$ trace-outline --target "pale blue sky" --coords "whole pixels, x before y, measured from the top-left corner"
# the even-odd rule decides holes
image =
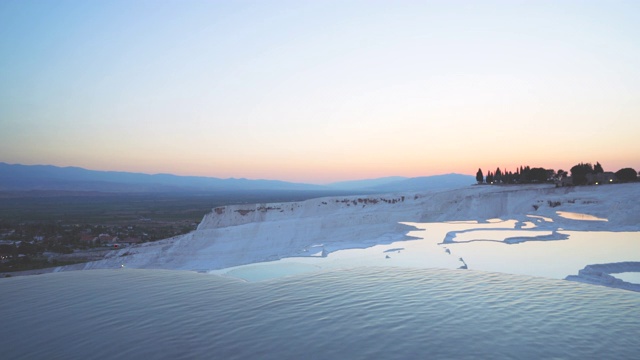
[[[451,172],[474,173],[477,168],[514,167],[521,164],[565,169],[580,161],[601,162],[607,171],[640,164],[640,1],[533,1],[529,2],[429,1],[13,1],[0,1],[0,161],[12,163],[70,165],[98,169],[318,182],[393,175],[417,176]]]

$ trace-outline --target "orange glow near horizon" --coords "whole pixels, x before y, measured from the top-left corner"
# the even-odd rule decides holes
[[[604,159],[582,159],[573,161],[535,162],[531,161],[495,163],[487,161],[483,163],[456,164],[445,161],[436,162],[431,166],[415,166],[413,162],[405,164],[398,162],[383,166],[379,166],[373,161],[367,163],[361,162],[356,165],[343,163],[329,164],[306,163],[302,164],[280,164],[274,167],[272,163],[223,163],[204,167],[197,163],[184,163],[160,161],[146,162],[142,167],[138,163],[116,162],[102,163],[95,161],[67,163],[63,162],[53,162],[41,163],[24,161],[20,163],[27,165],[39,165],[72,166],[82,167],[90,170],[135,172],[151,174],[165,173],[183,176],[198,176],[222,178],[238,178],[280,180],[285,181],[318,184],[325,184],[341,181],[371,179],[392,176],[417,177],[455,173],[475,176],[477,169],[481,168],[485,176],[489,171],[494,172],[498,166],[503,171],[510,171],[515,172],[520,166],[541,167],[548,169],[569,171],[572,166],[582,162],[601,163],[606,171],[616,171],[622,168],[631,167],[637,170],[640,166],[622,161],[608,161]]]
[[[606,170],[615,171],[624,167],[640,168],[640,66],[640,44],[636,39],[640,24],[630,14],[640,13],[640,2],[579,3],[510,2],[499,5],[474,1],[462,6],[456,2],[340,2],[273,2],[229,3],[188,1],[158,3],[132,2],[89,2],[78,8],[73,1],[53,7],[40,2],[0,4],[0,11],[8,21],[0,23],[0,162],[76,166],[88,169],[234,178],[265,179],[317,183],[395,176],[413,177],[452,173],[470,174],[526,166],[568,170],[578,162],[600,162]]]

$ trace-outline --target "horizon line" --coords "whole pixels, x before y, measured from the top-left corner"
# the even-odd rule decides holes
[[[1,164],[12,166],[41,167],[52,167],[64,169],[79,169],[89,171],[113,173],[124,173],[154,176],[164,175],[180,177],[184,177],[207,178],[223,180],[238,180],[261,181],[273,181],[284,182],[293,184],[314,185],[324,186],[338,183],[374,180],[396,177],[405,179],[451,175],[475,176],[476,175],[454,172],[447,172],[430,175],[413,176],[395,175],[390,175],[367,178],[360,178],[323,182],[320,181],[316,182],[292,181],[273,178],[259,178],[237,177],[221,177],[202,175],[188,175],[165,172],[161,172],[153,173],[141,171],[111,170],[95,169],[73,165],[64,165],[46,164],[38,163],[34,164],[12,163],[0,161]]]

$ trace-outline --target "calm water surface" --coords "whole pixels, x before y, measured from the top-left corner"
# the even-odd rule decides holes
[[[635,261],[640,261],[640,232],[572,231],[555,228],[545,229],[528,222],[520,223],[515,220],[494,219],[485,223],[469,222],[425,223],[405,223],[420,228],[407,234],[416,240],[405,240],[361,249],[357,248],[331,252],[325,257],[318,256],[285,258],[280,260],[211,271],[212,273],[235,277],[250,281],[256,281],[329,269],[340,269],[367,266],[456,269],[463,265],[468,269],[562,279],[576,274],[587,265]],[[640,284],[640,273],[626,273],[618,277],[628,282]],[[553,219],[532,217],[537,222],[548,222],[553,223]]]
[[[173,271],[141,270],[97,270],[0,279],[2,335],[0,341],[3,359],[176,359],[195,358],[218,359],[380,359],[416,358],[435,359],[507,358],[528,359],[553,358],[576,359],[635,359],[640,351],[640,293],[587,285],[559,280],[476,271],[370,267],[325,271],[252,283],[212,275]]]

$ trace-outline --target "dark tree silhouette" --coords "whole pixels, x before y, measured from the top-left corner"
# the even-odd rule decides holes
[[[637,176],[637,172],[632,168],[624,168],[619,170],[615,173],[616,177],[619,182],[634,182],[638,180]]]
[[[600,163],[598,162],[596,162],[593,169],[593,173],[603,173],[604,171]]]
[[[546,169],[542,168],[533,168],[529,170],[528,174],[528,178],[529,182],[546,182],[548,175],[547,177],[548,172]]]
[[[562,169],[559,169],[556,174],[557,174],[557,178],[560,180],[567,176],[568,174],[567,172]]]
[[[555,173],[552,169],[536,168],[530,168],[530,166],[521,166],[516,168],[515,173],[506,169],[502,170],[498,167],[494,172],[489,171],[486,176],[485,181],[488,184],[506,184],[529,183],[535,182],[536,183],[544,183],[553,179]],[[480,182],[479,178],[482,173],[479,168],[476,174],[476,180]],[[564,172],[565,176],[568,173]]]
[[[556,172],[552,169],[536,168],[531,168],[528,166],[519,166],[514,173],[506,169],[502,170],[498,167],[494,172],[488,171],[484,181],[488,184],[492,184],[541,183],[551,182],[554,180],[559,181],[568,177],[570,173],[561,169]],[[572,185],[584,185],[588,183],[587,178],[587,174],[604,174],[604,169],[600,163],[596,161],[596,164],[586,163],[580,163],[573,166],[570,170]],[[633,182],[640,181],[640,173],[632,168],[622,168],[614,174],[619,182]],[[482,170],[479,168],[476,174],[476,179],[480,185],[483,178]],[[608,172],[606,176],[600,175],[596,179],[605,178],[610,179]]]
[[[514,174],[510,171],[506,171],[505,169],[503,176],[503,182],[509,184],[510,184],[515,182],[514,178]]]
[[[594,172],[593,166],[589,163],[581,163],[574,166],[570,169],[572,177],[572,181],[574,185],[583,185],[587,183],[586,175]]]
[[[489,171],[487,174],[486,179],[486,183],[488,184],[492,184],[494,180],[494,178],[493,174]]]
[[[494,181],[497,183],[501,183],[502,181],[502,173],[499,167],[498,167],[495,172],[494,177]]]
[[[477,174],[476,175],[476,179],[479,185],[483,183],[484,176],[482,171],[479,167]]]

